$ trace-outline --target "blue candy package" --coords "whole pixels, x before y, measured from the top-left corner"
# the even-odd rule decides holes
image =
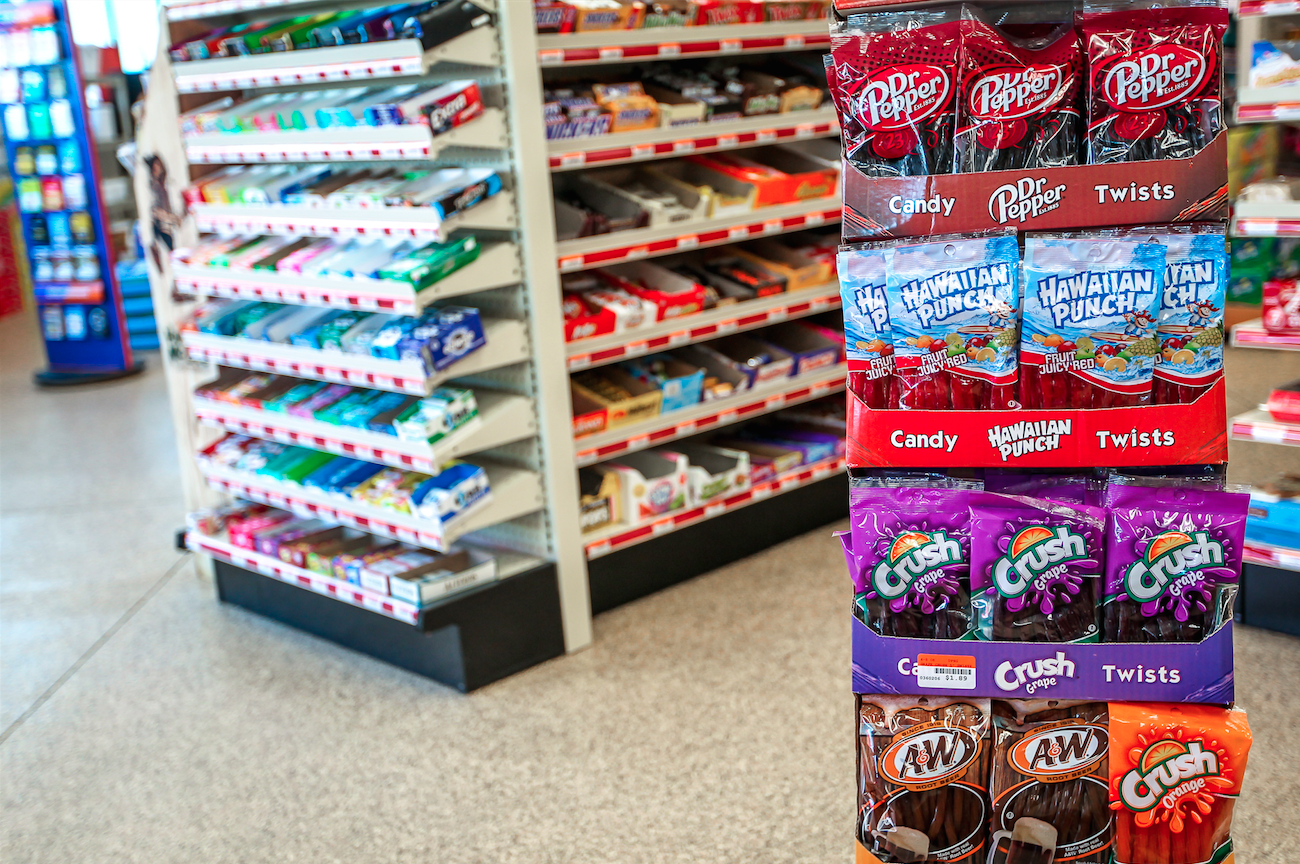
[[[893,250],[887,247],[855,244],[841,246],[837,260],[845,335],[845,353],[849,369],[848,378],[849,389],[868,407],[878,409],[898,407],[899,385],[896,375],[892,331],[890,327],[886,290],[887,267]]]

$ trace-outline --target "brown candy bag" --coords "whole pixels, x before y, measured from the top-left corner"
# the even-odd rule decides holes
[[[986,783],[989,772],[990,700],[916,696],[859,696],[859,800],[858,839],[882,862],[975,862],[984,860],[988,820]]]

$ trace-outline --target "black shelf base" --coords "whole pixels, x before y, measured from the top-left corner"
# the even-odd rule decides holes
[[[1237,620],[1246,625],[1270,630],[1300,637],[1300,573],[1288,570],[1245,562],[1237,602]]]
[[[216,559],[214,563],[219,599],[463,691],[468,692],[565,653],[555,565],[547,564],[449,600],[424,612],[422,629]]]
[[[842,473],[722,515],[589,561],[588,570],[593,614],[598,614],[709,571],[848,516],[848,474]]]

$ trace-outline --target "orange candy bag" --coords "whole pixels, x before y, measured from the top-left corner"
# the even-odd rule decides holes
[[[1230,826],[1234,804],[1241,788],[1252,738],[1245,711],[1205,705],[1113,702],[1109,704],[1109,796],[1111,809],[1115,811],[1114,833],[1116,864],[1204,864],[1222,861],[1229,851]]]

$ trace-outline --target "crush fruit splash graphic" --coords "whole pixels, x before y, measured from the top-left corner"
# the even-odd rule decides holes
[[[896,538],[891,545],[886,559],[880,562],[872,571],[872,584],[879,596],[890,599],[904,595],[918,578],[949,565],[960,563],[963,557],[960,544],[942,531],[937,531],[932,534],[920,532],[908,532]],[[933,611],[933,605],[929,604],[927,611]]]
[[[1143,557],[1129,566],[1125,576],[1125,587],[1131,599],[1146,603],[1156,599],[1167,590],[1175,597],[1179,597],[1185,588],[1203,589],[1199,586],[1203,579],[1199,572],[1203,568],[1221,566],[1224,562],[1223,544],[1211,540],[1207,532],[1195,532],[1191,535],[1178,531],[1161,533],[1151,540]],[[1176,603],[1175,616],[1186,621],[1188,602]]]

